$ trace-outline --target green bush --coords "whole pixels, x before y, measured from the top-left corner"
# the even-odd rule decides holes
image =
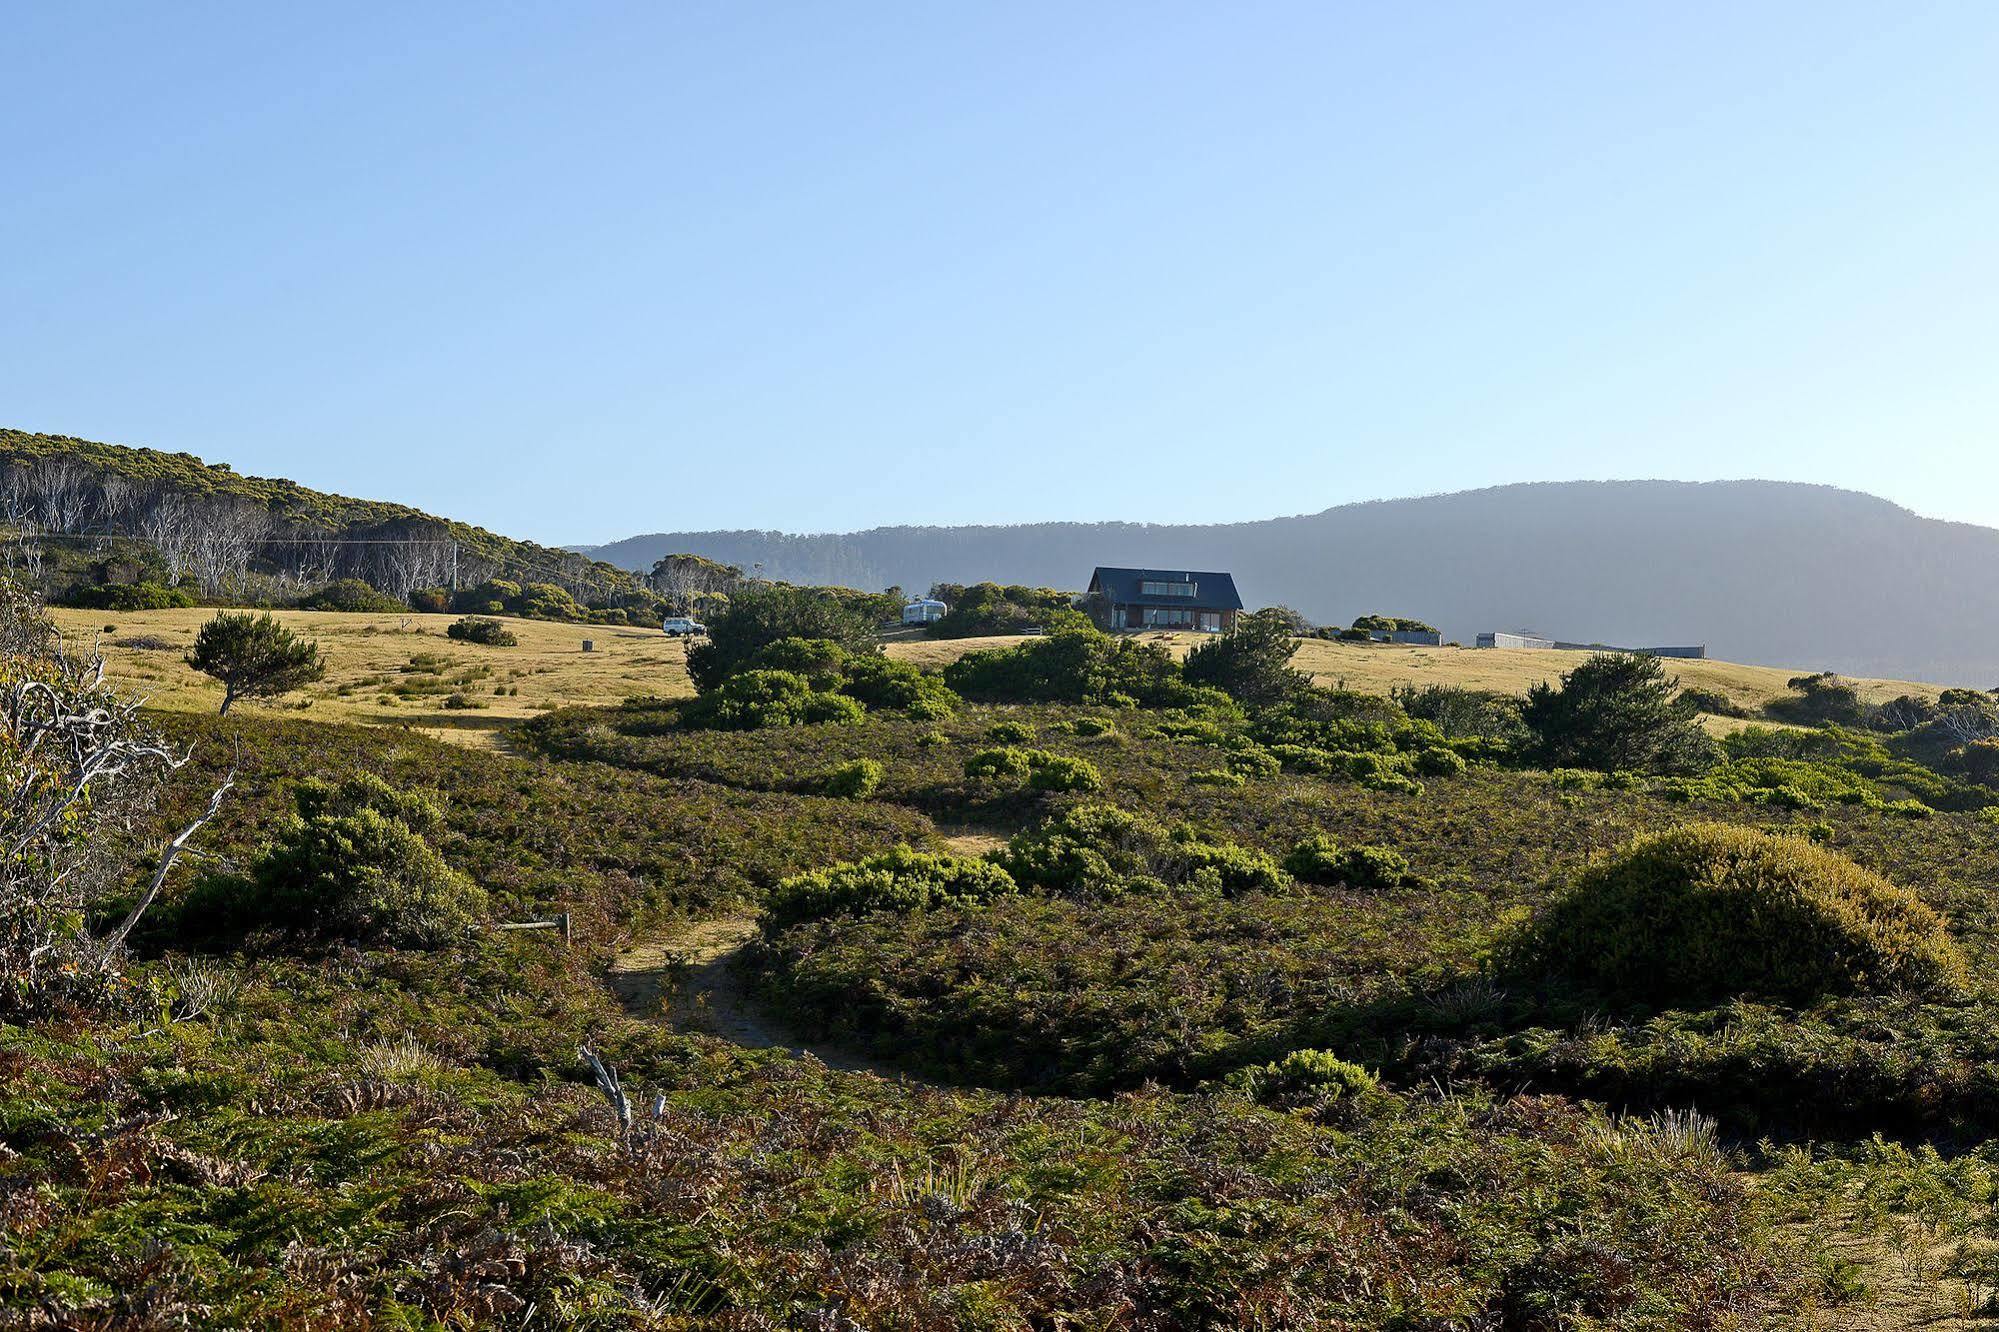
[[[1225,763],[1229,770],[1247,779],[1267,779],[1277,777],[1282,770],[1281,761],[1276,755],[1260,747],[1246,745],[1227,752]]]
[[[688,704],[683,714],[696,728],[720,730],[750,730],[820,723],[846,725],[861,722],[866,714],[861,704],[842,695],[814,690],[807,679],[789,671],[749,670],[730,677],[717,689]]]
[[[1213,842],[1194,836],[1183,830],[1177,830],[1172,839],[1179,858],[1179,868],[1188,887],[1205,894],[1231,898],[1259,892],[1272,893],[1284,891],[1291,886],[1291,877],[1268,853],[1231,843]]]
[[[920,720],[938,720],[953,713],[958,700],[939,676],[921,670],[912,664],[877,655],[851,657],[846,664],[840,692],[857,700],[871,710],[905,711]]]
[[[195,598],[185,589],[149,582],[88,585],[72,590],[68,599],[70,605],[81,608],[121,611],[137,611],[193,607]]]
[[[1097,766],[1084,759],[1037,750],[1027,751],[1029,763],[1028,785],[1031,789],[1050,792],[1096,792],[1103,789],[1103,781]]]
[[[993,857],[1026,890],[1060,897],[1109,898],[1168,887],[1189,888],[1230,897],[1251,892],[1277,892],[1289,887],[1289,876],[1265,853],[1210,839],[1184,827],[1169,830],[1154,820],[1104,804],[1084,804],[1065,811],[1014,838]]]
[[[1201,642],[1189,653],[1182,668],[1189,683],[1214,687],[1249,706],[1269,706],[1308,688],[1309,677],[1287,665],[1298,645],[1291,626],[1281,614],[1262,612],[1239,616],[1230,632]]]
[[[1112,735],[1116,733],[1115,724],[1108,719],[1087,716],[1076,719],[1074,723],[1075,734],[1081,737],[1092,738]]]
[[[1795,677],[1788,681],[1791,694],[1773,700],[1765,705],[1765,712],[1772,718],[1800,725],[1834,725],[1855,727],[1865,725],[1870,717],[1870,710],[1862,701],[1856,686],[1828,672],[1814,675]]]
[[[1500,950],[1505,968],[1565,981],[1620,1001],[1685,1006],[1744,994],[1803,1001],[1827,994],[1903,990],[1943,993],[1963,986],[1967,963],[1937,915],[1915,895],[1836,854],[1801,840],[1723,824],[1697,824],[1641,839],[1621,854],[1589,868],[1533,920],[1506,938]]]
[[[518,644],[518,637],[499,620],[481,616],[466,616],[455,621],[447,627],[446,633],[450,639],[495,647],[512,647]]]
[[[1026,722],[1004,720],[995,723],[988,727],[986,733],[987,738],[1001,744],[1018,744],[1032,741],[1036,736],[1035,728]]]
[[[687,668],[696,688],[704,693],[716,689],[730,676],[753,667],[760,653],[788,639],[829,641],[850,658],[876,654],[876,618],[865,601],[842,595],[832,589],[808,589],[776,584],[753,584],[736,589],[724,611],[707,619],[708,639],[688,652]]]
[[[1187,780],[1193,785],[1228,789],[1239,789],[1247,786],[1247,779],[1240,773],[1227,769],[1203,769],[1190,773]]]
[[[791,636],[771,643],[757,650],[748,660],[745,669],[773,670],[790,672],[804,677],[817,689],[833,689],[844,679],[849,654],[841,644],[830,639]]]
[[[1681,691],[1677,700],[1681,706],[1712,716],[1742,719],[1751,715],[1748,710],[1720,691],[1706,688],[1688,688]]]
[[[406,605],[360,578],[337,579],[300,600],[298,604],[301,609],[321,611],[392,613],[408,610]]]
[[[996,782],[1024,781],[1032,768],[1027,752],[1014,747],[1002,747],[980,751],[968,757],[963,764],[964,775],[973,781]]]
[[[295,789],[296,816],[280,826],[273,842],[256,863],[233,913],[250,921],[305,928],[335,937],[409,947],[434,947],[465,936],[475,926],[487,903],[483,890],[449,866],[425,837],[441,824],[441,811],[425,795],[397,789],[369,774],[356,773],[336,785],[311,780]]]
[[[1530,753],[1542,766],[1663,773],[1695,772],[1714,762],[1715,746],[1700,726],[1695,710],[1675,697],[1675,685],[1658,658],[1626,653],[1599,653],[1563,676],[1560,687],[1542,683],[1531,688],[1521,716],[1532,736]]]
[[[867,799],[878,790],[885,776],[885,767],[879,760],[862,757],[838,765],[820,777],[819,786],[823,793],[829,796],[854,799]]]
[[[1308,837],[1295,844],[1283,861],[1283,869],[1300,881],[1326,885],[1341,885],[1361,889],[1379,889],[1419,885],[1422,881],[1412,873],[1406,857],[1389,848],[1366,845],[1343,847],[1332,838],[1322,834]]]
[[[1226,1083],[1261,1103],[1276,1104],[1351,1102],[1380,1095],[1380,1080],[1365,1067],[1339,1058],[1331,1051],[1306,1049],[1293,1051],[1280,1060],[1269,1064],[1237,1070],[1226,1079]]]
[[[566,589],[551,583],[530,583],[523,586],[515,612],[523,618],[557,621],[579,621],[587,618],[585,610]]]
[[[1085,625],[1067,627],[1008,648],[968,653],[945,668],[944,680],[958,695],[981,702],[1016,703],[1041,701],[1086,704],[1114,703],[1121,696],[1150,707],[1167,707],[1197,701],[1205,691],[1196,690],[1183,679],[1179,665],[1162,645],[1103,634]]]
[[[989,582],[970,586],[943,584],[933,587],[930,595],[947,603],[948,612],[927,629],[931,637],[946,638],[1017,634],[1032,626],[1048,627],[1073,611],[1073,595],[1062,591],[1013,585],[1001,586]]]
[[[838,916],[859,916],[882,911],[907,912],[946,906],[975,906],[1019,891],[1007,871],[990,861],[919,852],[906,845],[860,861],[797,875],[780,882],[770,893],[763,910],[763,928],[772,934],[802,922]]]
[[[1460,776],[1467,771],[1468,764],[1462,756],[1448,748],[1432,748],[1419,751],[1413,761],[1414,769],[1421,775],[1432,777]]]

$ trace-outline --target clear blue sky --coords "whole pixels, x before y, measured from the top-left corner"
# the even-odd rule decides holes
[[[686,527],[843,528],[1045,518],[1238,519],[1515,480],[1637,476],[1802,478],[1875,491],[1927,514],[1999,524],[1999,3],[1045,4],[9,4],[0,15],[8,83],[0,129],[0,424],[177,450],[347,493],[398,499],[538,540],[584,541]]]

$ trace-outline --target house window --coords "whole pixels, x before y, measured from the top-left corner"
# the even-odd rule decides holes
[[[1144,622],[1149,627],[1167,628],[1190,627],[1195,624],[1195,613],[1192,609],[1149,607],[1144,610]]]
[[[1152,596],[1195,597],[1198,585],[1192,582],[1176,582],[1141,580],[1141,595]]]

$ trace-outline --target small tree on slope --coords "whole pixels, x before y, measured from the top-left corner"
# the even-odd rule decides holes
[[[226,690],[219,712],[225,716],[237,698],[276,697],[324,677],[324,666],[319,659],[317,642],[299,638],[268,614],[233,613],[224,611],[204,625],[186,661],[191,667],[222,682]]]
[[[1701,728],[1693,707],[1676,701],[1676,684],[1656,657],[1605,652],[1594,656],[1564,676],[1559,688],[1544,682],[1533,687],[1522,710],[1522,718],[1532,734],[1532,755],[1546,767],[1575,767],[1603,771],[1692,772],[1711,764],[1715,746]]]

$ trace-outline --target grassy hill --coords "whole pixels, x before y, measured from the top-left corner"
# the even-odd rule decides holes
[[[327,578],[352,575],[382,587],[393,579],[380,542],[416,541],[455,545],[457,575],[462,586],[493,578],[557,583],[580,596],[602,599],[633,591],[639,583],[625,570],[567,551],[509,538],[482,528],[392,502],[360,499],[318,491],[284,479],[245,476],[197,456],[0,428],[0,499],[9,505],[8,521],[28,518],[51,548],[49,558],[71,582],[104,572],[106,561],[143,573],[157,568],[149,532],[163,504],[186,505],[193,525],[227,525],[255,543],[246,560],[246,572],[268,575],[315,560]],[[428,556],[421,578],[440,583],[452,574],[449,553]]]
[[[651,629],[579,625],[503,617],[521,642],[515,648],[487,648],[446,638],[450,615],[278,611],[280,621],[319,642],[329,669],[326,679],[300,694],[273,704],[245,702],[242,709],[328,721],[411,728],[458,743],[488,744],[502,726],[560,706],[613,704],[630,695],[681,696],[690,693],[683,645]],[[1293,663],[1322,685],[1386,694],[1403,685],[1445,684],[1522,695],[1535,683],[1557,679],[1587,655],[1575,652],[1404,647],[1303,640]],[[53,615],[74,643],[96,642],[107,657],[111,678],[144,694],[155,708],[206,713],[219,706],[221,686],[181,662],[209,610],[114,612],[57,609]],[[1794,671],[1708,660],[1671,662],[1670,669],[1684,687],[1715,690],[1752,714],[1786,691]],[[888,656],[933,669],[974,650],[1005,646],[1021,639],[995,637],[952,640],[899,638],[884,647]],[[1900,680],[1855,680],[1864,700],[1873,704],[1908,694],[1934,698],[1939,686]],[[1200,638],[1190,634],[1151,634],[1181,656]],[[447,706],[455,694],[470,706]]]

